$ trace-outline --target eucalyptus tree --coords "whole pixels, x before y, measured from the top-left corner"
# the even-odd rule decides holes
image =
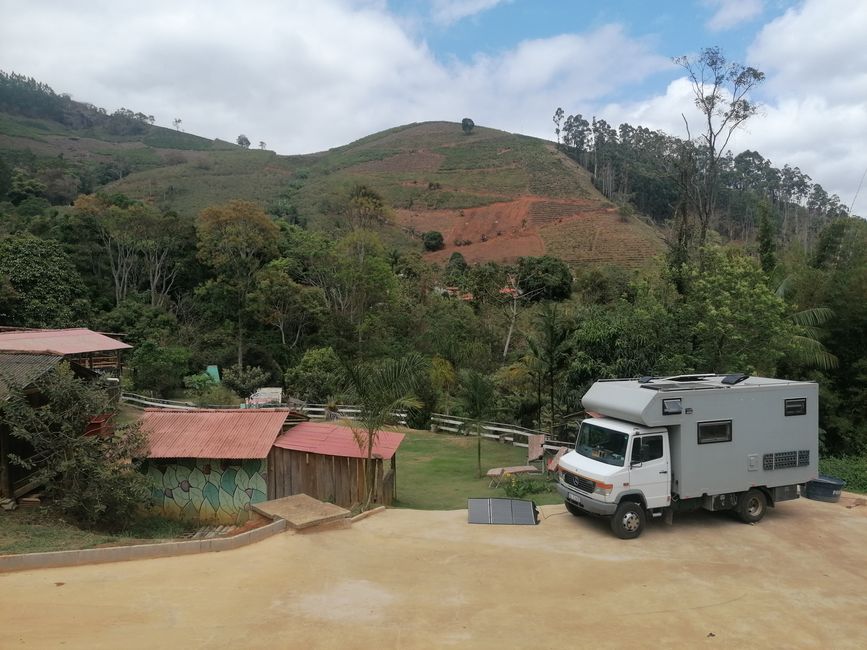
[[[735,131],[758,112],[759,107],[750,97],[751,92],[765,80],[765,74],[755,68],[728,60],[718,46],[704,49],[694,58],[683,56],[675,57],[674,62],[685,70],[693,91],[695,105],[702,114],[702,130],[696,141],[701,151],[695,158],[697,165],[691,178],[682,186],[699,220],[699,248],[704,245],[717,200],[717,184],[720,159],[725,153]],[[688,138],[692,140],[689,122],[684,114]]]

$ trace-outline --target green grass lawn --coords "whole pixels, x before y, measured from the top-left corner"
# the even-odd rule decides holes
[[[393,504],[397,507],[432,510],[444,510],[463,509],[467,507],[467,497],[506,497],[503,487],[493,489],[488,487],[490,480],[486,478],[477,479],[476,438],[411,430],[407,434],[397,453],[397,501]],[[527,449],[482,439],[482,472],[496,467],[526,465]],[[525,497],[539,504],[561,503],[562,499],[553,489],[553,483],[550,491]]]
[[[123,532],[115,534],[83,530],[63,520],[46,508],[38,508],[30,509],[20,508],[11,512],[0,511],[0,554],[11,554],[86,549],[104,545],[110,546],[146,543],[173,538],[190,529],[191,525],[156,517],[144,517],[134,522]]]

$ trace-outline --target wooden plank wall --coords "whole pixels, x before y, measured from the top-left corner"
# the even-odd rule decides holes
[[[301,493],[306,494],[317,499],[348,508],[362,502],[365,496],[364,483],[365,459],[348,458],[301,452],[274,447],[269,454],[267,479],[268,499],[274,499]],[[375,502],[387,505],[391,504],[394,491],[394,481],[392,471],[383,486],[383,460],[376,460],[378,493],[375,497]]]

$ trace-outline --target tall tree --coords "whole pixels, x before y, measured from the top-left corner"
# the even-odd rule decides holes
[[[733,133],[758,111],[758,106],[750,98],[751,91],[764,81],[765,74],[752,67],[729,61],[717,46],[702,50],[695,60],[683,55],[673,60],[685,70],[692,87],[695,105],[702,114],[703,124],[699,141],[702,153],[698,163],[697,175],[689,186],[682,188],[688,195],[699,219],[699,248],[706,242],[708,228],[716,205],[720,157],[724,156]],[[688,121],[684,115],[689,139],[692,139]]]
[[[572,326],[568,318],[564,316],[560,309],[554,303],[546,303],[535,319],[535,334],[527,339],[531,353],[547,384],[549,403],[549,434],[553,439],[556,425],[556,405],[555,398],[556,388],[559,381],[566,369],[570,358]]]
[[[75,203],[75,209],[79,214],[92,217],[96,222],[100,239],[105,255],[108,259],[112,278],[114,284],[115,304],[119,305],[135,287],[137,268],[139,264],[139,241],[136,231],[138,219],[147,213],[148,208],[140,204],[136,204],[121,196],[114,197],[98,194],[80,196]]]
[[[0,238],[0,323],[28,327],[67,327],[75,324],[84,313],[87,306],[84,300],[84,286],[77,271],[59,243],[27,235]]]
[[[260,271],[256,279],[255,291],[251,297],[251,304],[256,315],[263,323],[275,327],[279,331],[282,345],[288,349],[296,348],[304,333],[314,328],[318,320],[322,317],[325,306],[321,290],[314,287],[306,287],[293,281],[287,271],[288,261],[283,259],[273,261]]]
[[[202,263],[214,269],[218,275],[218,280],[227,283],[234,292],[237,311],[237,339],[238,365],[244,367],[244,321],[248,298],[255,284],[256,276],[262,266],[277,255],[278,228],[260,206],[253,203],[235,200],[222,205],[206,208],[200,215],[197,223],[198,257]]]

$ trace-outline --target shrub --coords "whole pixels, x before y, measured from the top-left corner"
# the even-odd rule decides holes
[[[206,373],[197,373],[199,374],[190,375],[183,378],[183,383],[185,387],[196,395],[200,395],[208,390],[216,384],[211,376]]]
[[[151,491],[147,477],[139,472],[139,462],[131,459],[144,457],[148,438],[137,424],[124,427],[106,436],[82,434],[94,417],[112,411],[109,394],[93,383],[86,383],[76,377],[68,365],[62,364],[56,371],[48,373],[35,383],[45,402],[42,406],[32,406],[23,390],[16,390],[4,408],[4,415],[10,426],[11,435],[27,442],[43,460],[39,465],[10,453],[11,462],[33,473],[35,479],[44,483],[46,493],[60,511],[86,526],[116,530],[122,528],[132,519],[139,508],[147,504]]]
[[[829,475],[846,480],[846,489],[855,492],[867,493],[867,457],[861,456],[846,456],[844,457],[832,457],[820,459],[819,463],[820,473]]]
[[[285,373],[285,388],[288,394],[295,398],[310,402],[324,403],[330,396],[338,395],[341,391],[344,374],[343,367],[338,357],[331,347],[311,348],[305,352],[300,362]]]
[[[145,341],[136,348],[132,356],[131,363],[134,374],[134,381],[137,388],[155,391],[160,396],[166,395],[170,390],[181,387],[191,354],[188,349],[182,347],[168,346],[161,346],[151,341]]]
[[[527,496],[551,491],[551,486],[549,482],[544,479],[534,478],[518,475],[509,475],[507,480],[504,485],[504,490],[507,496],[511,498],[523,498]]]
[[[266,385],[270,379],[270,375],[260,367],[242,366],[236,364],[224,370],[222,378],[225,385],[242,397],[248,397],[259,388]]]
[[[198,406],[231,406],[240,404],[243,399],[227,387],[221,384],[213,384],[212,382],[211,386],[192,399]]]
[[[422,239],[425,250],[430,251],[434,251],[441,250],[444,246],[444,241],[442,233],[435,231],[423,232]]]

